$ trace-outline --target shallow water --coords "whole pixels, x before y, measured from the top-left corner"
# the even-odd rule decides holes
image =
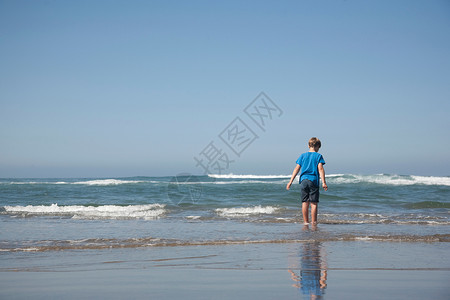
[[[284,190],[290,176],[224,175],[162,177],[106,178],[64,179],[0,179],[0,252],[65,250],[76,249],[130,248],[156,246],[207,245],[241,243],[288,243],[300,241],[347,241],[370,240],[389,241],[448,242],[450,238],[450,177],[433,177],[386,175],[372,175],[368,176],[335,174],[327,176],[328,192],[322,191],[319,206],[319,225],[313,234],[297,229],[302,228],[298,185],[293,186],[290,191]]]

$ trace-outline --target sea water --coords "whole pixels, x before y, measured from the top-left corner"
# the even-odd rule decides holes
[[[198,176],[183,174],[171,177],[86,178],[74,179],[63,178],[43,179],[0,179],[0,254],[34,251],[52,251],[56,250],[155,247],[195,245],[220,245],[242,243],[288,243],[306,241],[347,241],[374,240],[422,242],[450,241],[450,177],[435,177],[381,174],[375,175],[327,174],[328,191],[321,190],[318,217],[319,224],[314,232],[302,230],[300,191],[298,184],[293,184],[290,191],[286,190],[290,175],[210,175]]]

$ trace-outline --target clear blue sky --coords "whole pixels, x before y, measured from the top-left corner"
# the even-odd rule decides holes
[[[235,160],[224,173],[247,174],[290,174],[300,153],[307,150],[306,142],[312,135],[321,138],[327,173],[381,173],[450,176],[450,2],[445,0],[419,1],[158,1],[0,1],[0,177],[107,177],[145,175],[172,175],[183,172],[202,173],[193,159],[212,141]],[[218,136],[236,117],[240,117],[259,137],[238,157],[232,156]],[[272,119],[264,133],[242,111],[262,90],[283,110],[282,116]]]

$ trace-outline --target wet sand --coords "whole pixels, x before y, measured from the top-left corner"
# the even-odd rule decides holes
[[[331,241],[327,242],[307,242],[155,247],[125,249],[81,250],[35,252],[0,252],[0,299],[78,299],[82,298],[125,299],[317,299],[430,299],[450,299],[450,244],[446,242],[424,243],[385,242],[373,241]]]

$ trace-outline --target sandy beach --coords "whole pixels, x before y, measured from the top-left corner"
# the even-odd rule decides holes
[[[447,242],[418,243],[363,241],[351,242],[337,242],[273,243],[160,247],[149,247],[126,249],[38,252],[10,253],[2,254],[0,273],[0,299],[100,299],[289,299],[361,299],[448,299],[450,292],[450,273],[449,246]]]

